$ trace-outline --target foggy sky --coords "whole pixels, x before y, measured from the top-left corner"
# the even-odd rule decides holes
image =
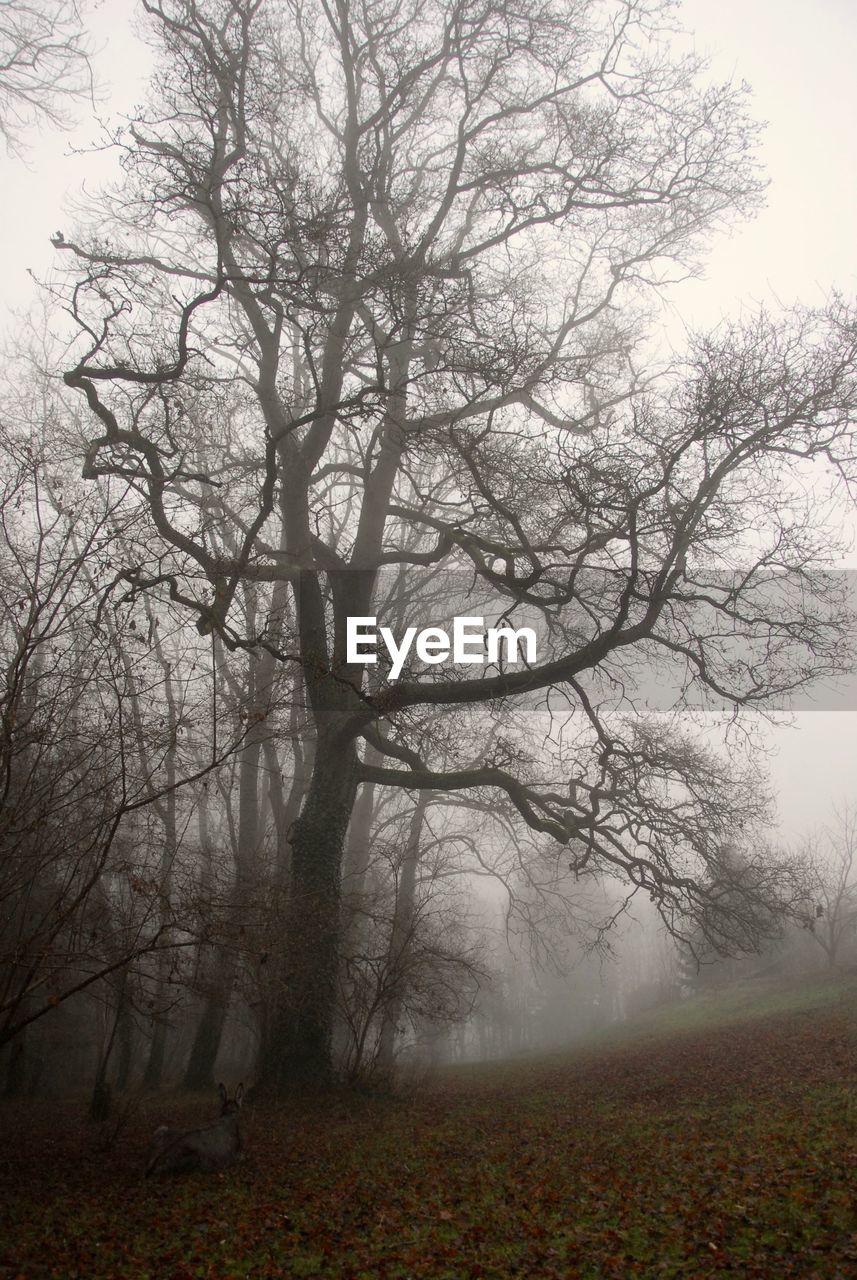
[[[682,7],[683,23],[696,33],[696,47],[712,54],[715,77],[748,80],[754,91],[754,116],[769,123],[762,142],[762,157],[771,182],[766,207],[752,222],[717,240],[706,261],[703,278],[682,284],[671,292],[664,320],[679,332],[683,323],[706,326],[764,302],[774,307],[798,301],[820,303],[833,285],[847,294],[857,293],[857,168],[854,139],[857,116],[857,4],[846,0],[688,0]],[[54,255],[48,237],[72,221],[65,202],[85,181],[91,189],[114,173],[114,162],[103,153],[73,154],[100,139],[90,111],[81,111],[82,125],[68,135],[34,134],[25,159],[0,158],[0,269],[4,283],[0,296],[0,322],[8,333],[12,310],[25,310],[37,292],[27,269],[48,276]],[[829,818],[832,804],[857,797],[857,711],[797,714],[794,729],[779,728],[766,733],[775,754],[768,764],[780,797],[781,830],[788,839]],[[104,117],[131,109],[144,90],[149,58],[130,32],[134,0],[103,0],[87,13],[97,46],[96,69],[103,90],[98,112]],[[857,568],[857,553],[847,563]]]

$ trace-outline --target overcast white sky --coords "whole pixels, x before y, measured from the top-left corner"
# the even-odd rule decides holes
[[[703,326],[757,303],[820,302],[832,285],[852,295],[857,291],[857,164],[855,157],[857,118],[857,1],[847,0],[687,0],[682,7],[683,23],[697,34],[697,46],[712,54],[717,77],[745,78],[754,90],[756,117],[768,122],[762,153],[771,182],[766,208],[753,222],[715,244],[702,279],[684,284],[673,300],[681,316]],[[71,145],[84,146],[99,136],[90,116],[72,135],[34,137],[27,161],[0,159],[0,278],[3,282],[0,322],[9,327],[11,309],[25,308],[35,291],[27,270],[47,274],[53,255],[48,236],[70,224],[63,212],[66,193],[74,193],[84,180],[91,186],[110,169],[105,157],[70,154]],[[791,837],[827,818],[832,804],[847,798],[857,801],[857,712],[801,713],[794,730],[776,732],[771,740],[778,753],[769,763],[779,794],[783,834]],[[134,0],[105,0],[89,10],[94,39],[100,49],[96,69],[106,92],[101,113],[129,110],[142,93],[147,59],[130,32]]]

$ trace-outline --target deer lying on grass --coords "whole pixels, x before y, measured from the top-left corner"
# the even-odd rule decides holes
[[[243,1099],[243,1084],[239,1084],[234,1099],[230,1100],[222,1082],[219,1086],[221,1113],[219,1118],[200,1127],[189,1129],[172,1129],[167,1126],[160,1126],[152,1136],[145,1172],[146,1176],[161,1173],[182,1173],[196,1171],[210,1172],[227,1167],[237,1160],[241,1149],[241,1140],[238,1125],[239,1113]]]

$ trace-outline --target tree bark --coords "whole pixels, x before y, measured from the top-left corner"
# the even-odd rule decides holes
[[[248,899],[254,896],[259,880],[259,854],[262,826],[260,815],[260,777],[263,746],[271,737],[269,714],[274,669],[271,663],[265,663],[259,675],[257,658],[249,655],[244,699],[250,723],[239,757],[239,805],[235,879],[233,891],[233,901],[237,918],[247,911]],[[205,1089],[214,1084],[214,1070],[222,1039],[237,970],[237,957],[233,948],[222,942],[216,949],[211,982],[197,1026],[184,1077],[184,1086],[190,1089]],[[247,608],[255,613],[255,601],[250,597]]]
[[[406,851],[399,870],[394,916],[388,952],[387,972],[392,978],[392,994],[383,1007],[376,1068],[383,1075],[390,1075],[393,1069],[396,1037],[403,1004],[403,962],[411,942],[414,918],[416,877],[420,856],[420,842],[423,824],[431,793],[423,790],[419,795],[410,823]]]
[[[335,746],[320,738],[305,803],[291,831],[291,881],[285,919],[285,987],[283,1003],[275,1011],[260,1067],[260,1090],[276,1093],[289,1088],[325,1088],[333,1079],[332,1041],[338,966],[342,855],[356,788],[356,750],[351,742]]]
[[[27,1030],[26,1026],[9,1042],[3,1096],[7,1098],[14,1098],[19,1096],[24,1092],[27,1052]]]
[[[108,1077],[111,1058],[125,1012],[128,1000],[127,994],[128,966],[119,971],[116,992],[116,1001],[109,1036],[98,1061],[90,1103],[89,1114],[90,1119],[97,1122],[103,1122],[109,1117],[112,1093]]]
[[[156,627],[153,613],[147,603],[146,612],[155,641],[155,654],[163,672],[167,714],[168,744],[164,762],[168,790],[163,802],[156,802],[155,807],[163,822],[163,850],[159,866],[159,922],[162,938],[166,938],[171,908],[169,898],[172,886],[172,874],[178,843],[176,784],[177,775],[178,711],[172,675],[172,663],[166,658]],[[156,1005],[152,1040],[143,1079],[143,1088],[156,1091],[162,1087],[168,1029],[166,1010],[168,1002],[169,968],[172,960],[167,950],[162,950],[158,955],[155,999]],[[142,738],[140,744],[141,761],[147,763]]]
[[[133,1060],[134,1025],[130,1001],[127,997],[123,999],[120,1009],[117,1030],[117,1055],[116,1086],[117,1091],[123,1092],[128,1088]]]
[[[195,1034],[183,1080],[184,1088],[191,1090],[204,1090],[214,1085],[214,1070],[221,1044],[235,978],[235,957],[231,950],[221,946],[215,954],[210,988],[205,998]]]

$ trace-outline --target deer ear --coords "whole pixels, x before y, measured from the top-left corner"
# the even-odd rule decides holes
[[[228,1099],[227,1092],[222,1082],[218,1086],[219,1095],[221,1100],[222,1104],[225,1105]]]
[[[240,1107],[243,1101],[244,1090],[243,1082],[239,1084],[236,1092],[235,1099],[236,1104]]]

